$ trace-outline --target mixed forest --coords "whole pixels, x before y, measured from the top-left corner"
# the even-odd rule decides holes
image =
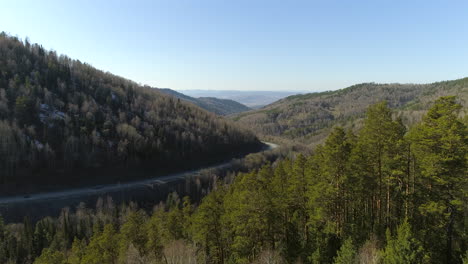
[[[400,84],[396,83],[390,84],[366,83],[354,85],[340,90],[290,96],[260,109],[234,115],[233,119],[246,126],[265,138],[272,140],[287,142],[300,142],[314,147],[319,143],[323,142],[334,126],[340,126],[358,131],[362,125],[362,120],[369,105],[385,100],[391,108],[396,109],[406,125],[410,126],[421,121],[422,116],[436,99],[442,96],[455,95],[464,107],[461,113],[466,115],[466,107],[468,107],[468,77],[463,79],[425,84]]]
[[[266,164],[260,169],[238,174],[231,184],[219,184],[199,204],[191,203],[188,197],[181,199],[175,194],[149,212],[139,209],[135,204],[115,205],[108,199],[99,201],[95,209],[89,209],[81,205],[73,211],[65,208],[59,218],[45,218],[33,225],[26,217],[24,223],[6,225],[0,222],[0,262],[5,263],[218,263],[333,263],[337,264],[362,263],[404,264],[417,263],[468,263],[468,201],[468,179],[467,171],[468,135],[466,120],[460,117],[461,106],[453,95],[436,99],[420,122],[409,128],[404,125],[401,117],[384,100],[367,108],[361,129],[356,132],[336,126],[321,145],[308,155],[301,154]]]
[[[1,33],[0,38],[0,191],[4,194],[20,190],[30,191],[46,185],[68,186],[95,180],[110,181],[105,177],[111,177],[115,180],[127,180],[151,174],[163,173],[220,161],[237,154],[260,148],[260,143],[254,134],[230,122],[189,103],[185,102],[154,89],[96,69],[89,65],[45,49],[41,46]]]

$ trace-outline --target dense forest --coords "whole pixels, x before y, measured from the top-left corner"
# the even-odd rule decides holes
[[[463,106],[468,106],[468,78],[458,80],[439,82],[428,84],[385,84],[367,83],[359,84],[340,90],[290,96],[269,105],[261,109],[235,115],[233,119],[245,125],[264,137],[273,137],[277,140],[287,139],[315,146],[319,143],[323,143],[326,137],[331,131],[332,127],[337,125],[357,131],[361,126],[367,107],[380,101],[385,100],[392,109],[397,109],[405,124],[410,126],[420,121],[422,116],[436,99],[442,96],[455,95]]]
[[[467,154],[468,150],[467,124],[460,117],[461,106],[454,96],[437,99],[420,122],[408,129],[385,101],[368,107],[361,129],[357,133],[336,126],[322,145],[309,155],[298,154],[294,159],[286,158],[247,173],[239,173],[229,185],[220,184],[197,205],[185,198],[181,201],[176,194],[170,195],[165,204],[157,205],[149,214],[132,204],[116,206],[109,200],[99,200],[95,210],[79,206],[74,214],[65,208],[58,219],[45,218],[34,225],[26,218],[23,224],[0,224],[0,262],[5,263],[271,263],[382,263],[386,264],[439,263],[468,263],[468,200]]]
[[[45,49],[41,46],[1,33],[0,38],[0,190],[3,194],[20,189],[28,190],[43,185],[68,185],[98,180],[105,181],[107,177],[131,178],[138,174],[151,173],[152,176],[172,170],[219,161],[240,153],[260,148],[260,143],[255,135],[213,114],[154,89],[96,69],[89,65]]]
[[[231,100],[227,99],[223,99],[212,97],[199,97],[197,98],[186,95],[170,89],[165,88],[161,88],[160,91],[167,94],[171,95],[180,99],[194,104],[206,110],[214,113],[220,115],[229,115],[237,113],[244,112],[250,110],[250,108],[238,102]]]

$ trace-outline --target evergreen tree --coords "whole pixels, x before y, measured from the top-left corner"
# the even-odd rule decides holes
[[[356,250],[351,239],[346,239],[338,252],[336,258],[335,256],[333,264],[351,264],[356,263]]]
[[[109,224],[104,226],[104,230],[100,233],[95,233],[91,239],[85,251],[85,254],[82,259],[82,262],[92,264],[108,263],[112,264],[117,263],[118,257],[118,237],[116,232],[113,226]]]
[[[320,195],[323,201],[327,201],[327,205],[325,205],[329,219],[334,222],[336,234],[341,235],[343,230],[347,211],[347,185],[349,172],[348,167],[352,147],[343,128],[337,126],[329,135],[324,145],[317,150],[317,162],[319,165],[320,180],[325,184],[321,184],[318,182],[314,182],[312,189],[315,187],[320,187]]]
[[[144,224],[146,220],[146,216],[144,212],[140,211],[136,211],[130,213],[127,217],[126,222],[121,226],[120,231],[120,249],[121,255],[125,255],[130,245],[134,246],[142,256],[145,254],[145,247],[147,243],[147,236],[146,231],[144,228]]]
[[[8,258],[7,237],[6,230],[2,216],[0,214],[0,263],[6,263]]]
[[[58,251],[50,249],[51,248],[47,248],[43,250],[41,255],[34,261],[34,264],[62,264],[67,263],[67,260],[65,255],[62,251]]]
[[[274,240],[273,227],[276,223],[273,223],[272,213],[275,209],[268,193],[270,189],[268,182],[270,180],[268,176],[272,174],[271,168],[267,165],[258,172],[253,172],[244,174],[237,179],[234,185],[235,192],[229,193],[226,197],[226,207],[230,209],[226,211],[226,220],[230,228],[233,235],[232,248],[232,258],[239,263],[248,263],[254,260],[263,249],[268,246],[272,246]]]
[[[147,239],[145,248],[151,258],[158,260],[162,258],[163,253],[163,244],[165,240],[163,232],[163,225],[161,217],[160,218],[161,212],[159,211],[154,212],[150,219],[146,222],[144,228],[147,235]]]
[[[423,122],[411,130],[410,137],[413,143],[413,148],[420,171],[421,176],[418,180],[419,188],[419,198],[420,202],[419,209],[426,218],[424,223],[441,227],[436,229],[426,228],[427,245],[435,251],[442,250],[446,253],[444,263],[453,263],[454,259],[461,255],[460,248],[454,248],[453,238],[465,229],[461,226],[463,222],[463,202],[466,196],[468,188],[467,165],[468,141],[467,127],[458,117],[458,113],[461,107],[455,100],[453,96],[439,98],[423,118]],[[443,238],[446,242],[443,249],[437,248]],[[437,261],[442,262],[442,258]]]
[[[396,236],[392,237],[388,228],[386,233],[387,239],[387,244],[382,253],[383,257],[383,264],[411,264],[422,263],[423,259],[424,259],[423,250],[419,243],[413,236],[409,223],[406,220],[398,227]]]
[[[307,171],[307,160],[303,154],[299,154],[293,163],[287,184],[288,188],[288,196],[286,202],[287,202],[291,217],[291,223],[295,225],[303,243],[307,243],[309,236],[309,213],[308,215],[309,198],[308,191],[309,179]]]
[[[394,121],[392,117],[392,112],[385,101],[369,107],[364,121],[364,125],[362,129],[359,133],[359,137],[352,162],[358,179],[364,192],[369,192],[370,208],[368,219],[370,218],[371,226],[375,231],[380,232],[391,225],[390,221],[393,217],[393,211],[395,201],[393,200],[396,181],[394,179],[395,173],[403,164],[395,163],[402,151],[399,147],[403,141],[404,129],[399,121]]]
[[[228,256],[229,244],[226,235],[227,230],[225,228],[222,218],[225,213],[224,210],[224,200],[225,191],[223,187],[221,187],[212,192],[205,197],[193,216],[193,238],[195,242],[201,246],[204,253],[207,257],[207,261],[210,263],[225,263]]]
[[[84,239],[82,240],[75,238],[74,242],[73,240],[71,251],[68,260],[70,263],[71,264],[81,264],[82,262],[82,260],[85,255],[86,246],[86,242]]]
[[[462,263],[464,264],[468,264],[468,249],[465,253],[465,255],[462,260]]]

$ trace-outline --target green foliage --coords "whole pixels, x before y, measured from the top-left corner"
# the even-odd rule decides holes
[[[422,247],[421,247],[419,242],[413,237],[409,223],[406,220],[398,227],[396,236],[392,237],[389,230],[387,230],[387,244],[382,253],[383,257],[382,259],[384,264],[408,264],[423,263]]]
[[[86,242],[84,239],[82,240],[75,238],[74,242],[73,242],[69,258],[68,257],[68,262],[69,260],[70,264],[78,264],[82,263],[82,260],[85,255],[86,246],[87,246]]]
[[[118,252],[118,235],[112,225],[108,224],[109,225],[105,225],[104,230],[100,233],[94,234],[89,243],[85,251],[85,253],[80,263],[98,264],[103,263],[116,263],[119,255]]]
[[[228,209],[225,216],[228,227],[231,231],[233,236],[232,245],[232,252],[231,259],[234,259],[240,263],[247,263],[253,261],[258,255],[263,247],[268,243],[274,243],[274,229],[272,221],[274,209],[269,193],[268,178],[271,174],[270,167],[264,167],[257,173],[251,173],[245,174],[237,178],[234,187],[236,191],[227,194],[225,198],[225,205]]]
[[[362,120],[368,107],[386,99],[390,108],[397,109],[405,116],[404,121],[405,125],[413,125],[421,120],[421,113],[427,110],[438,97],[444,95],[456,95],[465,106],[468,101],[468,78],[463,79],[429,84],[388,84],[366,83],[354,85],[340,90],[305,94],[291,96],[271,104],[261,109],[234,115],[232,119],[245,125],[261,135],[281,137],[283,139],[289,139],[307,144],[316,145],[323,142],[333,127],[338,126],[343,126],[348,128],[359,129]]]
[[[445,255],[445,262],[449,263],[462,254],[461,248],[455,247],[453,243],[454,237],[464,232],[463,226],[455,224],[463,218],[463,213],[468,187],[467,166],[468,139],[467,126],[457,118],[462,105],[457,104],[454,97],[441,97],[428,112],[421,123],[411,131],[410,137],[414,144],[413,150],[417,159],[420,172],[420,181],[418,210],[424,215],[429,223],[440,227],[439,229],[427,232],[426,237],[427,247],[431,247],[435,251],[439,252],[438,256]],[[445,246],[433,247],[440,243],[441,239],[445,242]]]
[[[193,222],[192,230],[193,234],[193,240],[199,244],[207,257],[207,261],[210,263],[224,263],[227,258],[227,249],[229,245],[226,236],[226,227],[223,222],[222,217],[225,213],[223,200],[225,195],[225,189],[219,189],[216,191],[212,192],[206,196],[194,215],[192,220]]]
[[[6,236],[7,235],[3,219],[1,215],[0,216],[0,263],[6,263],[8,259],[8,249],[7,245]]]
[[[120,250],[125,253],[128,249],[130,245],[134,246],[138,251],[142,255],[146,254],[146,246],[148,242],[145,227],[144,225],[146,221],[146,216],[144,212],[140,211],[135,211],[137,212],[132,212],[128,215],[125,223],[121,226],[120,233],[122,237],[120,240]]]
[[[337,255],[334,260],[333,264],[351,264],[356,263],[356,249],[351,239],[346,239],[340,249],[337,253]]]
[[[62,264],[66,263],[66,257],[64,253],[60,251],[55,251],[51,249],[47,248],[43,250],[41,255],[34,261],[34,264]]]
[[[163,225],[161,217],[160,218],[161,212],[159,211],[153,214],[150,219],[146,222],[144,227],[146,236],[147,236],[145,248],[148,255],[154,259],[158,260],[162,258],[163,244],[165,240],[163,232]]]
[[[464,264],[468,264],[468,249],[465,253],[465,255],[462,260],[462,263]]]
[[[70,263],[140,263],[155,262],[248,263],[432,263],[461,264],[466,259],[466,201],[466,157],[467,153],[466,126],[456,114],[460,107],[453,98],[443,97],[435,103],[421,124],[411,129],[408,136],[400,118],[396,118],[385,103],[379,103],[369,108],[363,128],[356,135],[339,127],[334,128],[327,140],[310,155],[297,155],[294,160],[285,159],[236,176],[231,184],[217,186],[195,207],[186,196],[182,202],[176,192],[169,195],[166,204],[157,206],[149,216],[134,205],[116,207],[111,203],[105,204],[101,199],[95,211],[78,206],[76,215],[64,210],[58,219],[45,218],[33,226],[26,218],[23,224],[0,225],[0,257],[3,262],[30,263],[35,257],[39,261],[54,261],[63,257]]]

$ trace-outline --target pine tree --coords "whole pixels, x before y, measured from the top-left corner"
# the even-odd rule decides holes
[[[382,253],[383,257],[383,264],[409,264],[422,263],[424,255],[423,254],[423,250],[419,243],[413,236],[409,223],[406,220],[398,227],[396,236],[394,237],[391,236],[389,229],[388,228],[386,233],[387,239],[387,244]]]
[[[192,229],[194,241],[201,246],[204,253],[207,257],[208,262],[217,263],[224,263],[227,258],[228,244],[226,237],[226,233],[225,226],[223,224],[222,217],[224,214],[224,203],[223,201],[225,193],[225,189],[221,187],[207,195],[203,200],[201,204],[197,209],[192,218],[193,224]]]
[[[392,193],[395,183],[393,174],[398,168],[398,162],[396,168],[392,166],[396,156],[400,155],[399,142],[403,140],[404,130],[400,122],[392,120],[392,112],[385,101],[369,106],[364,122],[364,126],[360,132],[352,163],[356,163],[354,170],[358,173],[357,177],[362,184],[363,190],[370,191],[371,207],[370,214],[371,224],[376,223],[373,229],[379,232],[384,230],[384,228],[390,226],[390,220],[392,217],[393,197]]]
[[[291,220],[294,225],[296,225],[300,236],[302,236],[302,241],[306,242],[309,238],[309,231],[308,227],[309,217],[308,210],[309,202],[308,187],[309,181],[307,171],[307,160],[303,154],[299,154],[293,163],[292,170],[289,178],[288,185],[288,197],[286,201],[291,211]]]
[[[85,254],[86,246],[86,242],[84,239],[82,240],[75,238],[74,242],[73,240],[71,251],[68,260],[70,263],[71,264],[81,264],[82,262],[82,260]]]
[[[1,215],[0,216],[0,263],[6,263],[8,258],[7,253],[8,255],[7,240],[7,236],[5,227],[3,219]]]
[[[336,257],[335,258],[333,263],[336,264],[351,264],[356,263],[356,249],[351,239],[347,238],[349,239],[346,239],[338,252]]]
[[[351,145],[344,130],[340,127],[336,127],[329,135],[323,147],[318,152],[318,161],[320,169],[320,174],[321,180],[326,184],[314,183],[314,185],[319,185],[321,190],[319,194],[326,197],[322,200],[327,200],[329,204],[325,206],[328,210],[328,215],[335,224],[335,232],[340,235],[342,232],[346,216],[347,205],[346,202],[346,191],[347,187],[345,185],[348,180],[347,177],[349,175],[348,166],[348,162],[351,151]]]
[[[140,254],[145,254],[145,246],[147,242],[147,235],[144,229],[144,225],[146,218],[145,212],[140,211],[131,212],[128,216],[126,222],[122,226],[120,230],[120,249],[122,254],[125,254],[127,251],[129,246],[132,245],[138,250]]]
[[[160,218],[161,211],[155,211],[151,217],[145,224],[144,228],[147,235],[147,239],[145,247],[147,252],[149,256],[156,260],[162,259],[163,244],[165,239],[164,238],[163,229],[162,225],[163,225],[161,217]]]
[[[235,183],[234,192],[226,197],[227,217],[227,221],[230,226],[234,235],[232,244],[233,256],[238,263],[247,263],[253,261],[264,248],[274,246],[272,242],[276,236],[273,231],[278,231],[272,227],[276,226],[275,218],[272,214],[275,210],[272,200],[269,193],[271,188],[269,184],[270,178],[273,173],[270,166],[266,165],[258,172],[253,172],[241,175]]]
[[[464,264],[468,264],[468,249],[465,253],[464,258],[463,256],[462,263]]]
[[[463,230],[456,230],[457,223],[463,223],[463,201],[468,189],[467,165],[468,141],[467,126],[457,117],[462,105],[457,104],[453,96],[439,98],[423,118],[423,122],[410,131],[410,136],[417,162],[421,172],[421,176],[418,182],[421,203],[419,207],[420,212],[426,217],[426,223],[443,226],[445,228],[427,229],[427,235],[432,238],[427,240],[429,246],[438,245],[443,237],[445,240],[445,263],[453,263],[453,257],[461,255],[461,251],[454,252],[453,240],[457,233],[463,232]]]
[[[41,255],[34,261],[34,264],[60,264],[67,263],[65,254],[63,252],[50,249],[51,248],[47,248],[43,250]]]
[[[85,251],[85,254],[82,259],[82,262],[91,264],[110,263],[117,263],[118,257],[118,237],[116,232],[114,228],[111,224],[104,225],[104,230],[100,233],[95,233],[91,239]]]

